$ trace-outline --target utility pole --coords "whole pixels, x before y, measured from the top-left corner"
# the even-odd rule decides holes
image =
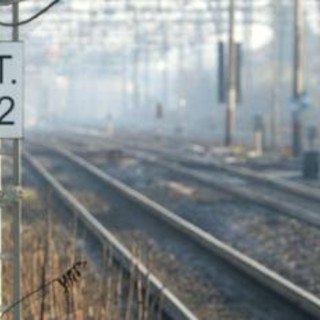
[[[139,77],[139,67],[138,69],[139,63],[139,46],[140,36],[139,23],[137,17],[137,9],[135,9],[134,14],[134,38],[133,59],[133,107],[135,111],[134,111],[137,115],[137,110],[140,106],[140,96]]]
[[[243,47],[241,42],[238,42],[235,44],[236,48],[236,81],[236,102],[240,104],[242,103],[242,59],[243,61],[242,53]]]
[[[196,67],[195,74],[197,74],[196,82],[196,100],[195,100],[198,106],[202,106],[205,107],[207,100],[205,97],[204,92],[205,83],[204,85],[205,73],[205,63],[204,59],[205,47],[204,26],[202,18],[198,18],[195,25],[195,33],[194,40],[196,47],[197,45],[196,56]]]
[[[281,47],[280,43],[282,34],[281,21],[280,22],[281,13],[279,1],[274,0],[273,4],[274,16],[274,22],[275,26],[274,31],[275,36],[274,39],[274,45],[275,49],[273,57],[273,84],[272,101],[270,137],[271,139],[271,146],[274,151],[276,151],[278,147],[279,143],[279,133],[278,126],[279,118],[278,120],[279,97],[281,82],[280,76],[281,72],[280,73],[281,57]]]
[[[122,59],[121,74],[121,93],[122,97],[121,102],[122,104],[121,109],[122,107],[122,112],[125,114],[128,108],[128,104],[127,93],[128,89],[127,84],[127,53],[125,52],[124,51]]]
[[[150,69],[150,63],[149,50],[148,43],[145,43],[144,58],[144,108],[146,108],[146,113],[148,113],[150,100],[150,78],[149,80],[150,73],[149,75]]]
[[[303,67],[303,25],[303,7],[302,0],[295,0],[294,3],[294,52],[293,75],[293,93],[294,109],[292,115],[292,152],[294,156],[300,156],[302,149],[302,137],[301,104],[301,100],[304,90]]]
[[[169,79],[168,74],[168,41],[167,26],[164,22],[162,25],[162,40],[161,53],[162,71],[161,69],[162,77],[162,93],[161,91],[162,97],[162,107],[168,109],[169,100],[168,89],[168,83]],[[158,100],[161,101],[161,98]]]
[[[139,73],[138,65],[139,61],[138,44],[136,43],[134,48],[132,60],[133,76],[132,74],[133,82],[132,80],[133,88],[133,107],[135,111],[136,113],[137,111],[137,110],[140,106],[140,93],[138,71]]]
[[[236,54],[234,37],[235,21],[235,0],[230,0],[229,11],[229,60],[228,89],[227,100],[226,121],[225,146],[231,146],[233,141],[235,128],[236,106]]]
[[[177,98],[178,114],[178,123],[179,121],[178,130],[182,136],[187,128],[187,119],[186,100],[187,98],[185,80],[186,76],[185,67],[186,54],[185,45],[185,3],[181,3],[181,10],[182,14],[179,27],[179,33],[178,56],[178,72],[177,83],[178,85],[177,90],[177,94],[178,100]]]
[[[21,233],[22,204],[21,196],[20,194],[22,186],[22,175],[21,152],[21,140],[18,138],[13,140],[14,174],[14,184],[16,191],[15,208],[14,212],[13,227],[14,251],[14,260],[13,277],[14,275],[13,291],[14,301],[19,301],[21,297],[21,241],[20,237]],[[19,2],[12,3],[12,15],[13,19],[12,40],[15,41],[19,41],[19,29],[18,25],[19,19]],[[21,304],[17,304],[13,310],[14,320],[18,320],[22,319]]]
[[[224,104],[226,99],[225,98],[226,89],[225,70],[225,45],[223,41],[219,39],[217,51],[218,49],[218,57],[217,61],[218,65],[218,75],[217,79],[218,83],[218,101],[220,104]]]
[[[204,70],[204,36],[202,20],[199,17],[196,22],[196,26],[195,37],[194,41],[197,46],[197,72],[199,76],[198,78],[199,87],[201,91],[202,87],[202,83]]]
[[[224,26],[223,21],[223,13],[224,8],[222,6],[221,1],[218,1],[216,10],[213,9],[211,2],[208,4],[208,8],[210,7],[212,13],[212,17],[213,21],[218,20],[216,25],[218,37],[217,50],[217,98],[219,106],[219,109],[223,110],[226,109],[226,94],[227,82],[226,75],[227,77],[226,70],[226,52],[227,50],[226,45],[223,40],[223,30]],[[217,112],[213,112],[213,121],[218,125],[222,127],[221,131],[222,130],[226,130],[227,116],[225,114],[225,121],[224,125],[222,119],[219,121]]]

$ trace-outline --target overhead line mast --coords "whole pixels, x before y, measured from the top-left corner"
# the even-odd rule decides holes
[[[230,0],[229,9],[229,60],[228,79],[227,100],[226,121],[225,144],[227,146],[231,146],[233,142],[234,138],[235,126],[237,95],[236,90],[236,62],[235,33],[235,0]]]
[[[301,119],[302,100],[304,93],[303,63],[304,40],[303,35],[303,26],[304,22],[303,15],[303,5],[302,0],[294,0],[294,51],[293,76],[293,95],[294,109],[292,115],[292,152],[294,156],[300,156],[302,149],[302,123]]]

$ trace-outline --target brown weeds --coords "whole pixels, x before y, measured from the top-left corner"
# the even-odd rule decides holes
[[[76,239],[78,221],[74,221],[74,230],[69,231],[47,211],[45,219],[36,219],[23,226],[22,239],[22,299],[16,302],[12,301],[12,273],[10,264],[3,264],[4,280],[4,302],[11,307],[16,303],[21,303],[23,312],[23,319],[44,319],[103,320],[149,320],[158,319],[159,311],[155,309],[155,304],[159,305],[160,293],[158,299],[150,301],[148,279],[144,279],[139,275],[136,264],[132,264],[129,274],[120,268],[115,262],[113,248],[105,244],[99,258],[101,263],[87,263],[90,259],[83,250],[84,239]],[[10,223],[3,226],[4,247],[12,249]],[[9,311],[4,313],[1,319],[12,320],[12,313]],[[137,256],[142,255],[136,245],[132,251]]]

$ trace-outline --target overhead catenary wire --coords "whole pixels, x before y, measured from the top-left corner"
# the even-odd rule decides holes
[[[53,0],[52,2],[48,4],[48,5],[32,16],[31,17],[24,20],[20,21],[16,23],[12,23],[4,22],[0,21],[0,26],[7,27],[14,27],[24,25],[29,23],[36,19],[45,13],[49,10],[55,5],[61,1],[62,0]],[[21,0],[20,1],[17,2],[21,2]]]

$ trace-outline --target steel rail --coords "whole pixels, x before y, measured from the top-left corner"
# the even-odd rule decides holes
[[[193,163],[198,165],[211,166],[211,167],[225,172],[230,173],[239,177],[248,179],[250,181],[258,182],[267,185],[271,186],[278,189],[282,191],[287,191],[310,200],[316,201],[320,201],[320,193],[314,190],[309,187],[301,185],[284,180],[276,178],[269,177],[263,174],[251,170],[246,168],[236,168],[227,164],[221,162],[214,159],[201,159],[197,157],[193,157],[189,155],[180,155],[173,154],[167,151],[161,150],[155,148],[150,152],[160,153],[169,158],[173,159],[182,163]],[[148,152],[147,148],[143,147],[144,150]]]
[[[23,157],[27,162],[50,186],[61,200],[74,212],[91,231],[94,235],[98,237],[101,243],[107,243],[112,246],[114,254],[116,259],[125,270],[130,273],[133,265],[142,278],[148,283],[150,295],[155,297],[161,295],[161,302],[162,308],[167,318],[174,320],[197,320],[197,318],[183,303],[152,274],[148,271],[146,267],[121,244],[113,234],[109,231],[79,202],[35,159],[31,155],[31,154],[24,150],[23,153]]]
[[[141,150],[148,152],[153,152],[157,154],[161,154],[166,157],[186,164],[187,162],[206,166],[211,166],[216,169],[221,170],[225,172],[230,173],[249,180],[271,186],[282,191],[287,191],[302,197],[308,200],[316,201],[320,201],[320,193],[306,186],[276,178],[268,177],[258,172],[253,172],[252,170],[245,168],[236,168],[213,159],[202,159],[188,155],[184,155],[173,153],[167,150],[160,149],[157,147],[135,146],[124,142],[120,139],[108,138],[112,143],[113,140],[120,144],[124,145],[127,148],[136,150],[137,147]],[[107,137],[97,132],[92,132],[92,135],[104,139]],[[77,134],[83,134],[83,131],[79,130],[74,132]],[[121,148],[123,152],[129,152],[125,148]]]
[[[116,148],[128,155],[149,163],[160,166],[172,172],[180,174],[196,181],[246,200],[257,205],[276,211],[283,215],[289,216],[309,225],[313,227],[320,228],[320,215],[316,212],[306,208],[298,207],[294,204],[284,202],[271,196],[249,190],[241,189],[225,184],[197,171],[176,163],[172,163],[149,154],[152,152],[163,155],[176,162],[188,160],[180,155],[174,155],[166,150],[162,150],[154,147],[133,146],[118,139],[109,139],[109,141],[124,145],[124,147],[119,145]],[[297,187],[285,181],[275,180],[271,178],[264,180],[262,175],[257,176],[248,169],[241,170],[237,176],[266,185],[269,185],[282,191],[287,191],[297,195],[303,197],[307,200],[320,201],[319,195],[315,192],[309,192],[309,189],[305,187]],[[237,175],[237,169],[224,165],[220,166],[217,161],[213,161],[212,165],[216,164],[216,168],[226,172],[232,173]],[[100,134],[94,132],[94,136],[106,138]],[[207,162],[202,162],[202,164],[207,164]],[[144,151],[136,151],[138,149]]]
[[[251,190],[240,189],[215,180],[193,169],[190,169],[180,165],[146,155],[139,154],[136,152],[127,152],[135,157],[150,163],[156,164],[173,172],[178,173],[215,188],[249,201],[258,205],[292,217],[309,225],[320,228],[320,216],[318,213],[305,208],[299,207],[293,204],[284,202],[268,195],[264,195],[260,193],[256,193]]]
[[[194,241],[209,252],[220,257],[251,278],[264,287],[272,291],[276,294],[301,310],[316,318],[320,318],[320,301],[318,297],[296,285],[253,259],[247,256],[223,242],[172,212],[114,178],[110,176],[87,161],[80,157],[62,148],[50,146],[42,146],[47,149],[55,152],[94,176],[107,185],[112,187],[134,203],[146,209],[152,214]]]
[[[320,202],[320,193],[314,190],[309,187],[301,185],[284,180],[276,178],[269,177],[265,175],[258,172],[253,172],[252,170],[245,168],[236,168],[213,159],[206,161],[202,161],[199,159],[181,157],[181,161],[191,161],[195,163],[207,165],[212,166],[213,168],[221,170],[230,173],[239,177],[245,178],[252,181],[262,183],[278,189],[282,191],[287,191],[302,197],[306,199]]]

